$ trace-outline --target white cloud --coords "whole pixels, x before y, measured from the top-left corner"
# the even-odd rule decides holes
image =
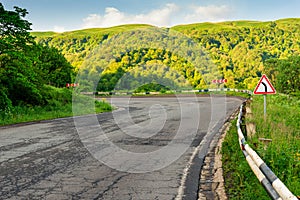
[[[193,23],[207,21],[220,21],[228,19],[231,14],[232,10],[229,6],[225,5],[218,6],[214,5],[204,6],[186,6],[183,8],[173,3],[170,3],[159,9],[155,9],[147,13],[134,15],[132,14],[122,12],[116,8],[112,7],[106,7],[104,15],[95,14],[91,14],[83,19],[83,28],[104,27],[109,27],[124,24],[149,24],[161,27],[168,27],[172,26],[176,24],[189,23]]]
[[[65,32],[66,31],[65,27],[59,26],[54,26],[53,29],[53,31],[58,33]]]
[[[230,18],[228,17],[231,16],[233,11],[229,6],[225,5],[218,6],[214,5],[209,5],[207,6],[198,6],[191,8],[192,12],[191,13],[186,15],[185,17],[185,21],[189,23],[201,22],[205,21],[209,21],[213,22],[218,21],[223,21]]]
[[[96,25],[100,23],[101,23],[102,17],[96,14],[90,14],[87,18],[83,19],[84,24],[84,28],[91,27],[95,27],[100,25]]]
[[[147,18],[151,25],[152,24],[159,26],[169,26],[172,24],[172,20],[173,16],[181,9],[175,4],[167,4],[165,8],[156,10],[154,10],[148,14],[140,16],[146,20]]]
[[[124,24],[151,24],[157,26],[169,26],[172,22],[172,17],[179,9],[178,5],[172,4],[166,4],[164,8],[158,9],[153,10],[148,13],[135,15],[124,13],[117,9],[112,7],[109,7],[105,9],[105,13],[103,16],[96,14],[91,14],[87,17],[83,19],[83,27],[85,28],[100,27],[109,27]]]

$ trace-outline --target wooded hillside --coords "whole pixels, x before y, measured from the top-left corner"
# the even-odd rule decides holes
[[[216,23],[205,23],[175,26],[169,29],[163,29],[167,31],[176,31],[190,38],[196,43],[202,46],[207,54],[216,66],[221,77],[228,80],[224,87],[239,88],[243,88],[253,90],[259,79],[262,73],[273,73],[275,65],[270,65],[269,59],[282,60],[287,59],[292,56],[299,56],[300,52],[300,38],[299,34],[300,26],[300,19],[282,19],[277,21],[267,22],[245,21],[239,21]],[[148,48],[147,50],[142,48],[120,55],[120,59],[115,59],[111,64],[108,71],[103,69],[96,71],[100,73],[104,70],[98,86],[98,90],[107,91],[111,90],[121,76],[131,68],[141,63],[148,64],[149,62],[167,65],[173,69],[180,70],[182,76],[190,82],[192,86],[199,89],[207,87],[207,83],[203,82],[202,74],[192,70],[192,68],[186,60],[179,58],[179,62],[173,53],[166,50]],[[83,62],[94,48],[97,47],[117,34],[127,31],[132,31],[138,28],[151,28],[151,26],[145,25],[124,25],[110,28],[104,28],[90,29],[61,33],[46,32],[44,33],[32,33],[38,42],[44,44],[55,47],[61,50],[69,62],[79,70]],[[171,79],[176,80],[179,76],[160,69],[161,74],[156,73],[158,77],[164,77],[168,76]],[[152,71],[146,68],[135,71]],[[136,33],[133,37],[139,37]],[[181,43],[181,48],[185,45]],[[185,48],[189,48],[188,43]]]

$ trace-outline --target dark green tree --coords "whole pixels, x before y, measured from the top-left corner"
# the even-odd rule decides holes
[[[55,86],[62,87],[69,81],[70,83],[74,72],[72,67],[66,60],[62,54],[57,50],[53,48],[42,46],[36,43],[29,31],[31,30],[31,23],[24,19],[28,13],[26,10],[18,7],[14,7],[14,11],[6,11],[0,2],[0,92],[0,111],[7,111],[11,110],[11,107],[17,105],[45,105],[48,101],[45,96],[45,84],[50,84]]]
[[[14,11],[6,11],[0,2],[0,74],[0,89],[6,93],[1,92],[4,98],[5,94],[12,102],[14,105],[19,104],[22,102],[32,104],[38,104],[42,103],[42,98],[39,92],[39,78],[32,65],[35,60],[32,56],[32,49],[35,44],[34,39],[29,32],[31,23],[23,19],[28,14],[26,10],[18,7],[14,7]]]
[[[283,93],[290,94],[298,94],[299,96],[300,90],[300,56],[292,56],[286,59],[273,59],[266,62],[266,66],[267,72],[275,83],[275,86],[278,91]]]
[[[241,21],[214,23],[206,23],[183,25],[172,27],[169,31],[177,31],[192,39],[204,48],[204,52],[209,55],[209,59],[217,66],[217,70],[221,77],[228,80],[224,87],[240,88],[253,90],[261,74],[268,70],[264,64],[268,59],[285,59],[293,55],[300,56],[300,37],[299,33],[300,23],[300,19],[284,19],[271,22],[263,22]],[[118,67],[126,71],[140,64],[145,64],[155,61],[160,61],[164,64],[169,66],[177,71],[192,83],[193,87],[201,89],[205,87],[205,81],[210,83],[209,79],[217,79],[215,75],[200,63],[200,68],[199,72],[196,71],[176,55],[176,53],[165,50],[138,48],[131,52],[120,52],[121,55],[116,56],[113,69],[104,70],[107,65],[98,64],[97,58],[105,59],[107,61],[115,59],[110,56],[110,52],[114,52],[117,50],[108,47],[106,51],[98,57],[94,58],[86,67],[85,71],[92,71],[97,81],[103,70],[104,74],[100,80],[99,90],[109,90],[116,80],[111,78],[116,77]],[[42,43],[58,48],[75,67],[81,70],[85,60],[92,57],[91,52],[101,44],[105,44],[115,35],[125,31],[137,29],[141,26],[138,25],[124,25],[120,27],[114,27],[106,29],[93,29],[69,32],[61,34],[53,33],[32,33],[37,36],[36,40]],[[120,49],[125,49],[134,41],[142,46],[143,42],[142,37],[149,38],[147,33],[132,34],[128,39],[122,41],[122,45]],[[174,43],[182,49],[189,49],[189,44],[179,40]],[[204,61],[203,56],[198,61]],[[162,42],[166,38],[161,38]],[[98,66],[103,68],[98,70]],[[192,51],[189,56],[194,54]],[[207,74],[211,74],[208,76],[203,76]],[[164,73],[159,70],[160,74]]]
[[[40,46],[39,57],[39,62],[38,66],[41,72],[41,77],[45,77],[44,78],[45,83],[56,87],[64,87],[67,83],[71,83],[73,78],[75,75],[74,70],[72,66],[66,59],[56,48],[45,46],[41,47]]]
[[[7,53],[11,53],[9,52],[14,51],[27,50],[25,49],[29,47],[29,44],[34,44],[34,38],[30,35],[29,31],[31,30],[30,26],[32,25],[31,23],[24,19],[23,19],[28,13],[26,10],[18,7],[14,7],[15,11],[9,11],[5,10],[1,2],[0,4],[0,39],[1,37],[0,44],[0,54]]]

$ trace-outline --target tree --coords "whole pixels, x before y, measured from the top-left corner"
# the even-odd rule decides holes
[[[45,84],[49,84],[61,87],[63,87],[66,82],[71,82],[73,71],[72,67],[58,50],[40,45],[35,42],[29,31],[32,24],[23,18],[29,13],[26,10],[18,7],[14,7],[14,11],[6,11],[0,2],[0,91],[0,112],[8,112],[12,106],[19,105],[43,105],[48,102],[45,96]]]
[[[9,11],[5,10],[1,2],[0,4],[0,39],[1,37],[0,44],[0,54],[7,53],[5,52],[9,52],[12,50],[16,51],[17,50],[23,50],[28,47],[28,44],[34,44],[34,38],[30,35],[29,30],[31,30],[30,26],[32,25],[31,23],[23,19],[28,13],[26,10],[18,7],[14,7],[15,11]]]
[[[14,105],[20,104],[20,101],[31,104],[38,104],[42,103],[42,98],[39,92],[39,78],[32,65],[35,59],[32,58],[33,54],[32,48],[34,47],[35,43],[29,32],[31,23],[23,19],[28,14],[26,10],[18,7],[14,7],[15,11],[6,11],[1,3],[0,4],[0,65],[0,89],[5,91],[5,95],[2,91],[2,97],[7,96],[11,100]]]
[[[52,47],[44,46],[40,46],[39,55],[39,62],[38,67],[42,74],[40,75],[45,78],[44,79],[45,84],[54,85],[52,86],[59,87],[63,87],[68,83],[72,82],[72,80],[75,74],[72,66],[60,52],[56,49]]]
[[[26,56],[23,52],[9,52],[9,53],[0,55],[0,89],[6,92],[6,96],[11,100],[13,105],[25,104],[29,104],[34,105],[43,103],[43,99],[39,91],[42,89],[41,77],[38,76],[32,65],[32,61],[30,57]]]
[[[278,91],[283,93],[292,94],[299,93],[300,91],[300,56],[292,56],[286,59],[273,59],[266,62],[266,67],[268,70],[267,72],[275,83],[275,86]]]
[[[215,24],[182,25],[170,28],[170,31],[177,31],[191,38],[205,49],[205,54],[209,55],[209,59],[217,66],[216,74],[228,79],[227,87],[253,88],[254,83],[262,73],[269,69],[264,69],[264,64],[266,60],[271,58],[278,59],[286,59],[292,55],[300,55],[300,48],[299,19],[284,19],[273,22],[264,22],[260,23],[246,22],[233,22],[230,26],[228,22]],[[75,66],[82,69],[81,63],[85,63],[87,57],[89,61],[85,70],[93,70],[97,73],[97,80],[99,79],[98,75],[103,71],[97,69],[98,64],[104,70],[108,65],[99,64],[99,58],[107,61],[114,59],[111,52],[121,51],[115,57],[114,65],[110,64],[109,69],[103,72],[109,74],[101,84],[98,89],[108,88],[112,77],[116,76],[118,67],[126,71],[140,64],[145,64],[154,60],[160,61],[165,65],[169,66],[177,71],[193,84],[194,87],[201,88],[205,86],[205,82],[209,83],[211,79],[215,79],[214,74],[202,64],[204,59],[202,54],[197,61],[201,77],[191,70],[185,60],[175,53],[163,48],[159,49],[148,49],[142,48],[144,41],[140,38],[149,38],[146,33],[132,34],[128,39],[122,41],[122,48],[118,49],[108,48],[99,56],[91,59],[91,51],[100,44],[105,44],[114,35],[118,34],[124,30],[128,31],[139,27],[140,26],[125,26],[121,29],[112,28],[106,29],[93,29],[88,31],[82,31],[70,32],[62,34],[38,34],[37,40],[45,44],[58,48],[66,55],[68,60]],[[127,44],[134,41],[142,47],[129,52],[125,51]],[[179,40],[174,43],[183,49],[189,49],[189,44]],[[189,52],[189,56],[194,56],[193,52]],[[161,38],[162,42],[166,38]]]

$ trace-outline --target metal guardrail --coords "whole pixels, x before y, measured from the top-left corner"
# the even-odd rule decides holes
[[[167,92],[176,93],[196,93],[217,92],[240,92],[245,93],[252,94],[252,91],[248,90],[237,89],[227,88],[217,88],[215,89],[209,89],[191,90],[169,91]],[[96,92],[81,92],[82,94],[89,95],[127,95],[131,95],[135,94],[142,95],[149,95],[149,94],[153,95],[162,94],[159,92],[145,92],[135,93],[132,91],[122,92],[118,91],[102,92],[98,91],[100,92],[94,91]]]
[[[260,182],[266,190],[271,198],[275,200],[298,200],[298,199],[284,184],[271,170],[259,156],[246,142],[246,140],[243,133],[241,129],[242,118],[243,114],[243,108],[244,104],[240,107],[240,111],[238,117],[237,124],[237,131],[238,133],[240,146],[243,153],[249,165],[256,176]]]
[[[252,94],[253,92],[249,90],[236,89],[230,88],[220,88],[222,89],[218,88],[220,89],[206,89],[198,90],[198,92],[215,92],[222,91],[227,92],[225,91],[230,92],[228,91],[233,92],[240,92],[245,93]]]

